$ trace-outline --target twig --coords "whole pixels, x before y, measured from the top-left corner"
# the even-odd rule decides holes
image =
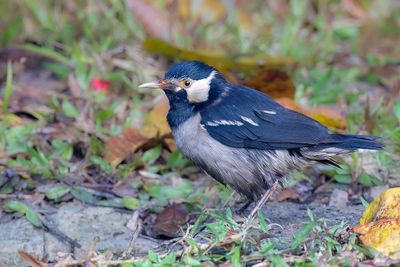
[[[76,241],[72,239],[62,232],[56,228],[51,226],[46,222],[45,222],[42,220],[43,227],[45,231],[51,234],[55,237],[60,241],[69,245],[74,248],[81,248],[81,245]]]
[[[97,235],[94,239],[90,248],[87,255],[87,260],[89,260],[95,256],[96,254],[96,246],[100,239]]]
[[[25,195],[9,194],[0,194],[0,199],[15,199],[13,198],[20,199],[31,199],[33,195]]]
[[[138,237],[141,231],[142,227],[142,222],[140,218],[139,217],[139,212],[137,211],[135,211],[130,219],[127,224],[127,227],[131,230],[133,231],[131,240],[130,241],[129,245],[126,251],[123,252],[121,259],[125,259],[131,254],[133,250]]]

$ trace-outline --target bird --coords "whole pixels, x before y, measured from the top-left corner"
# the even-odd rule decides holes
[[[380,150],[384,148],[384,144],[377,136],[331,133],[326,126],[307,116],[284,107],[262,92],[240,85],[231,83],[215,68],[199,61],[182,61],[171,66],[162,79],[140,85],[141,88],[162,89],[169,100],[170,108],[166,117],[180,152],[218,182],[231,187],[246,199],[246,203],[240,210],[244,210],[253,202],[261,199],[276,182],[282,184],[292,171],[301,169],[311,163],[316,162],[338,166],[335,156],[351,153],[359,149]]]

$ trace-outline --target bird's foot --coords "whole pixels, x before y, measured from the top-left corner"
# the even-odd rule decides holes
[[[246,202],[239,208],[234,211],[238,214],[241,215],[246,211],[246,209],[254,202],[251,200],[246,200]]]

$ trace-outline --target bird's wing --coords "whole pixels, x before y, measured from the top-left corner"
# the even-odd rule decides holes
[[[316,121],[306,116],[294,111],[285,108],[263,93],[247,88],[240,86],[232,86],[227,92],[220,101],[211,105],[201,112],[201,124],[213,138],[228,146],[258,149],[293,149],[318,144],[330,138],[327,128]]]

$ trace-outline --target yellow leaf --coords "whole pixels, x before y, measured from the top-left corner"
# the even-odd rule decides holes
[[[171,134],[171,130],[167,122],[166,118],[169,108],[168,100],[164,95],[161,99],[148,114],[145,120],[145,124],[140,131],[141,135],[149,139],[158,138],[163,138]]]
[[[360,234],[360,240],[367,246],[369,246],[389,257],[396,260],[400,259],[400,187],[388,189],[373,200],[364,212],[360,221],[360,226],[353,227],[353,231]]]

